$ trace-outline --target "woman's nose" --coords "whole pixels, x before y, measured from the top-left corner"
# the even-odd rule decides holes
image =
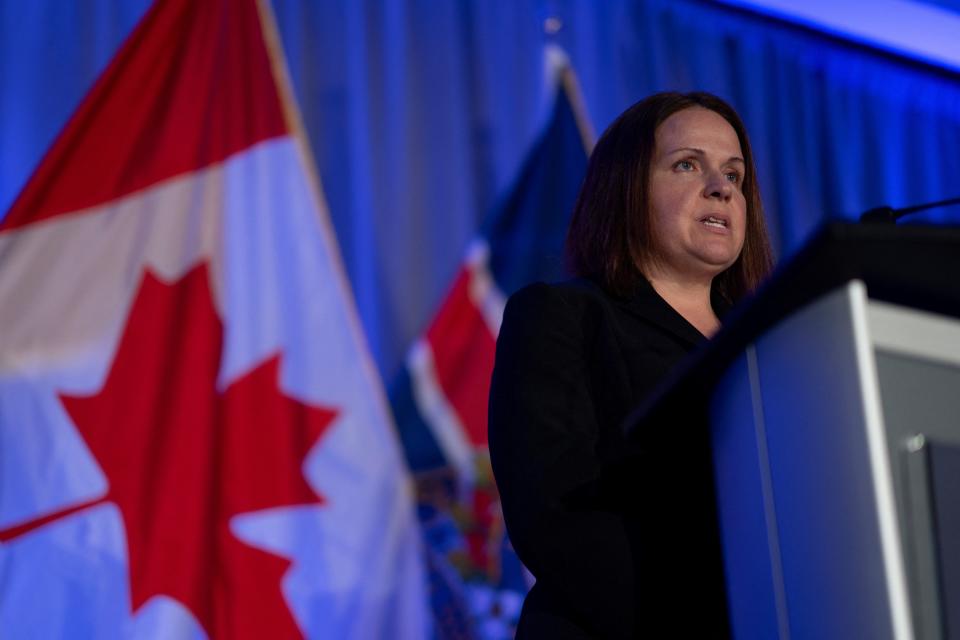
[[[704,194],[706,198],[716,198],[724,200],[728,200],[733,194],[733,185],[727,178],[723,171],[718,170],[707,173]]]

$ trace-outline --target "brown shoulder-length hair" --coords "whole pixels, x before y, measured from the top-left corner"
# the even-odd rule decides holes
[[[654,254],[653,231],[649,202],[649,178],[657,128],[671,115],[687,108],[701,107],[714,111],[730,123],[738,136],[746,167],[742,187],[746,202],[747,225],[743,249],[735,263],[713,279],[713,292],[731,305],[756,288],[772,269],[772,255],[757,182],[754,159],[744,124],[733,108],[719,97],[703,92],[685,93],[665,92],[652,95],[631,106],[610,125],[598,141],[589,161],[585,178],[576,202],[566,239],[566,254],[569,265],[575,274],[593,279],[614,295],[630,296],[644,277],[640,267]]]

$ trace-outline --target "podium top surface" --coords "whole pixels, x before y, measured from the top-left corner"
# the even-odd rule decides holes
[[[705,409],[708,391],[744,348],[781,320],[826,293],[854,279],[865,282],[869,298],[960,318],[960,226],[919,226],[883,224],[860,224],[832,221],[820,227],[802,249],[775,270],[772,276],[756,293],[733,309],[715,337],[694,353],[670,376],[628,417],[626,424],[628,435],[634,425],[654,418],[675,419],[677,415]]]

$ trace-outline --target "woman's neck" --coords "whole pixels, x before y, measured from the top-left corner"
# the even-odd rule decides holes
[[[675,310],[706,337],[711,337],[720,328],[720,323],[713,309],[711,302],[711,280],[684,281],[655,274],[651,274],[646,276],[657,293]]]

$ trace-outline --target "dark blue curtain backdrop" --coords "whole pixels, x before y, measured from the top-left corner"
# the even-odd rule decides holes
[[[721,5],[691,0],[381,2],[274,0],[273,4],[333,220],[369,342],[384,379],[391,379],[412,339],[422,330],[451,282],[468,242],[514,177],[545,116],[542,46],[550,40],[566,49],[580,80],[591,120],[599,132],[628,104],[653,91],[704,89],[728,98],[741,112],[752,134],[775,244],[781,257],[795,250],[824,216],[854,216],[864,209],[887,203],[896,206],[960,195],[960,76]],[[0,16],[0,210],[5,211],[72,110],[148,5],[147,0],[87,0],[80,2],[2,0]],[[927,220],[960,220],[960,210],[929,213]],[[561,28],[551,36],[543,27],[549,17]]]

